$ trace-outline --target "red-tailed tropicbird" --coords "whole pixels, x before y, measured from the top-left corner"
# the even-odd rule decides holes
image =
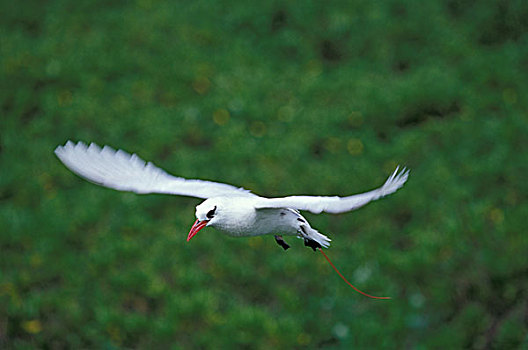
[[[228,235],[236,237],[272,234],[293,235],[302,238],[311,248],[329,247],[330,239],[311,227],[308,221],[298,212],[305,210],[317,214],[323,212],[335,214],[354,210],[372,201],[392,193],[404,185],[410,172],[404,168],[400,173],[398,167],[380,188],[367,192],[346,197],[300,196],[292,196],[277,198],[266,198],[258,196],[245,189],[222,183],[201,180],[187,179],[170,175],[150,162],[146,163],[135,154],[131,155],[124,151],[105,146],[101,148],[93,142],[88,146],[82,142],[74,143],[69,141],[63,146],[58,146],[55,151],[56,155],[70,170],[89,181],[99,185],[123,191],[130,191],[141,194],[152,193],[160,193],[196,197],[206,199],[196,209],[196,221],[189,232],[188,241],[199,231],[205,227],[211,226]],[[287,250],[287,244],[282,246]]]
[[[211,226],[228,235],[236,237],[273,234],[278,244],[286,250],[289,246],[280,235],[291,235],[303,238],[305,245],[315,250],[322,247],[329,248],[330,239],[313,228],[299,211],[307,211],[318,214],[324,212],[335,214],[354,210],[372,201],[390,194],[401,188],[408,178],[409,171],[404,168],[400,171],[398,167],[380,188],[367,192],[346,197],[330,196],[292,196],[277,198],[267,198],[256,195],[245,189],[222,183],[177,177],[171,175],[149,162],[145,162],[135,154],[130,154],[121,150],[115,150],[108,146],[100,147],[92,142],[89,146],[82,142],[74,143],[69,141],[63,146],[58,146],[55,150],[55,154],[70,170],[89,181],[107,187],[122,191],[131,191],[139,194],[159,193],[197,197],[205,200],[196,207],[196,220],[187,236],[187,242],[204,227]]]

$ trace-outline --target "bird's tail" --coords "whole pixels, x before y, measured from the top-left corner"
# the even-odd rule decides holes
[[[306,240],[314,241],[320,245],[322,247],[327,248],[330,246],[330,242],[331,240],[326,236],[320,233],[307,224],[304,224],[300,226],[302,233],[302,237]]]

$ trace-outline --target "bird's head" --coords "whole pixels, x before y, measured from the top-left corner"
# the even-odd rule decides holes
[[[196,207],[196,212],[195,214],[197,218],[190,231],[187,240],[188,241],[202,229],[207,226],[214,226],[216,221],[218,220],[219,212],[219,208],[221,207],[221,203],[212,199],[207,199]]]

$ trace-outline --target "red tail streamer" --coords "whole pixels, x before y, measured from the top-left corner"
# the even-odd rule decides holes
[[[319,250],[323,255],[325,258],[337,273],[346,283],[356,291],[370,298],[377,299],[391,299],[391,297],[383,297],[373,296],[363,292],[350,283],[339,271],[323,251],[324,250],[320,249]]]

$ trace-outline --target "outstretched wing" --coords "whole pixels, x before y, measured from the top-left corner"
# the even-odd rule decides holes
[[[305,210],[317,214],[323,212],[333,213],[335,214],[350,211],[358,208],[372,201],[390,194],[401,188],[408,179],[409,171],[404,168],[400,173],[398,166],[393,174],[387,180],[383,186],[377,189],[364,193],[345,197],[331,196],[333,197],[313,196],[293,196],[278,198],[265,198],[259,197],[255,202],[256,209],[269,208],[293,208],[299,210]]]
[[[89,181],[99,185],[123,191],[130,191],[141,194],[150,193],[161,193],[188,196],[202,198],[208,198],[218,196],[257,196],[242,188],[238,188],[231,185],[201,180],[191,180],[173,176],[167,173],[150,162],[146,163],[135,154],[131,155],[121,150],[115,150],[107,145],[102,148],[93,143],[88,146],[82,142],[74,143],[69,141],[63,146],[58,146],[55,150],[55,154],[70,170]]]

